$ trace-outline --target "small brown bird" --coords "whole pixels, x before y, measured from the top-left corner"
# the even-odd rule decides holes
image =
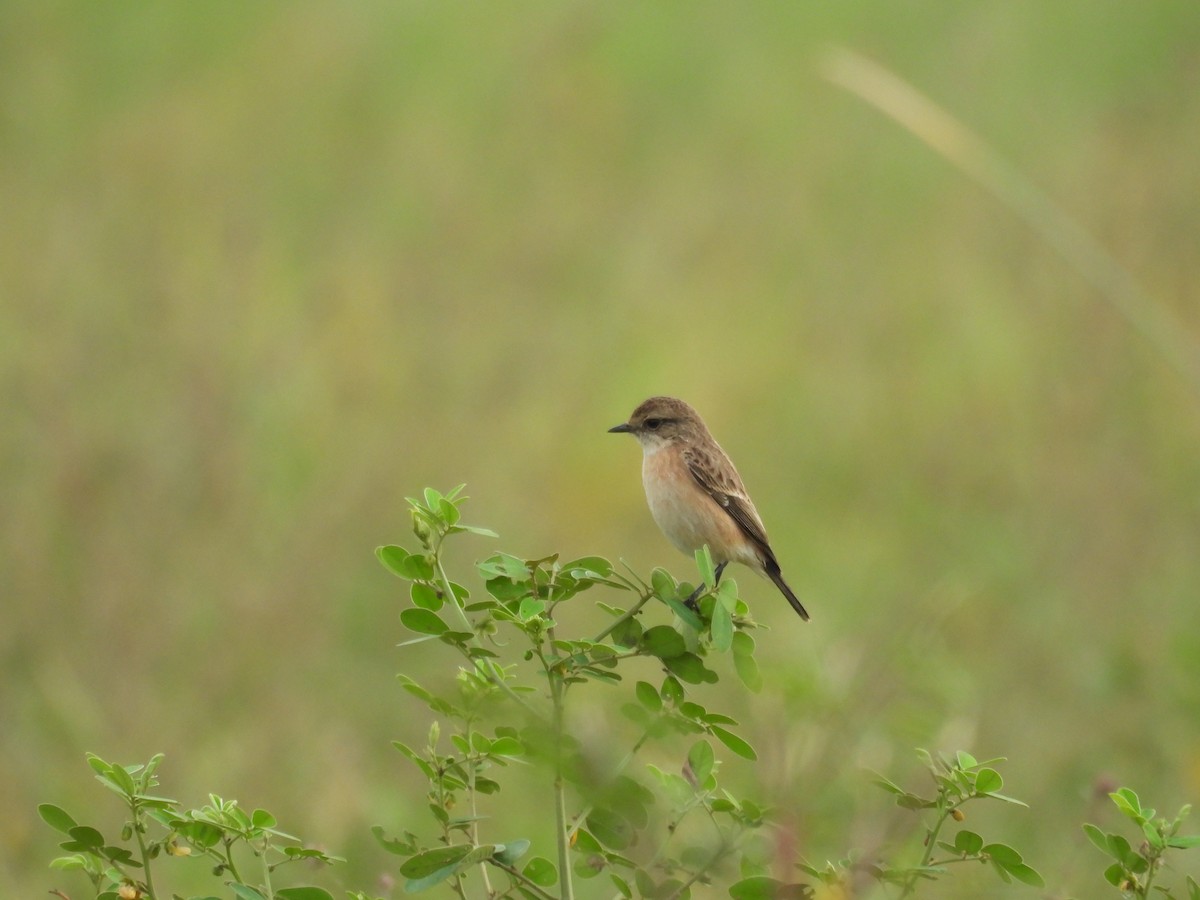
[[[760,518],[731,460],[711,435],[698,413],[689,404],[671,397],[651,397],[636,408],[627,422],[608,429],[613,433],[630,433],[637,438],[643,449],[643,482],[651,514],[667,538],[681,551],[690,555],[707,543],[716,567],[717,582],[729,562],[739,562],[771,579],[802,619],[808,620],[810,615],[784,580]]]

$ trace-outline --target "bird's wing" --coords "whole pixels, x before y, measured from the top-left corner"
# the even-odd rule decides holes
[[[761,520],[732,464],[722,451],[690,446],[684,449],[682,455],[692,477],[697,483],[734,521],[744,534],[763,551],[768,559],[774,558]]]

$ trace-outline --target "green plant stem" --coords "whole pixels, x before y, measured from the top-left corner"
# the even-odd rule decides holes
[[[438,805],[444,810],[446,806],[446,793],[441,769],[439,766],[436,784]],[[467,900],[463,882],[464,875],[460,872],[454,875],[451,880],[453,890],[463,900]],[[452,843],[449,825],[442,822],[443,841],[448,846]]]
[[[615,630],[627,621],[637,615],[649,600],[654,596],[653,593],[643,593],[637,603],[615,620],[605,629],[592,639],[592,643],[599,643]]]
[[[442,541],[440,538],[433,552],[434,559],[441,586],[443,590],[445,599],[455,610],[465,630],[473,635],[475,634],[475,628],[466,615],[457,597],[453,591],[452,586],[441,560],[440,551]]]
[[[1152,849],[1148,858],[1148,863],[1145,882],[1140,891],[1140,895],[1144,897],[1151,897],[1151,888],[1155,879],[1156,864],[1158,860],[1158,856],[1153,855]]]
[[[979,862],[986,861],[982,855],[967,855],[935,860],[931,860],[926,864],[931,867],[939,867],[957,863],[970,862]]]
[[[705,804],[704,808],[713,826],[717,829],[720,840],[719,846],[707,863],[692,873],[688,880],[668,896],[670,900],[684,895],[690,887],[714,869],[719,862],[737,847],[745,833],[746,829],[741,826],[731,839],[726,837],[715,817],[710,806]]]
[[[933,828],[929,833],[926,840],[926,847],[919,864],[920,868],[928,867],[936,847],[939,833],[947,818],[949,818],[957,805],[952,804],[941,811]],[[918,875],[913,872],[905,883],[903,892],[900,896],[900,900],[911,896],[916,884]]]
[[[546,672],[549,681],[553,712],[552,725],[555,738],[555,761],[554,796],[556,823],[556,833],[561,891],[561,900],[573,900],[574,895],[570,865],[570,838],[567,822],[565,786],[563,774],[563,685],[560,677],[547,665]],[[546,665],[544,657],[542,665]]]
[[[133,822],[133,830],[136,837],[142,864],[145,875],[144,880],[149,897],[153,900],[157,900],[157,894],[153,883],[152,872],[148,850],[143,836],[144,828],[144,822],[137,802],[133,801],[130,805],[131,814]]]
[[[221,839],[225,849],[225,855],[222,861],[231,875],[239,882],[244,882],[236,867],[232,854],[232,840],[226,838]]]
[[[521,883],[524,888],[544,900],[559,900],[552,895],[533,882],[517,869],[513,866],[491,859],[491,864],[499,868],[515,880]]]
[[[731,846],[723,843],[705,865],[693,872],[689,878],[668,896],[668,900],[673,900],[684,895],[692,886],[709,872],[729,853]]]
[[[468,790],[472,821],[470,826],[472,843],[477,848],[480,844],[479,839],[476,782],[476,769],[477,761],[468,757],[464,761],[467,767],[468,783]],[[483,885],[487,896],[491,897],[493,893],[486,860],[480,862],[480,868]],[[468,746],[471,746],[472,731],[470,722],[467,722],[467,738]]]
[[[440,549],[444,534],[432,551],[440,584],[446,600],[455,610],[466,631],[475,636],[475,628],[467,617],[452,588],[451,583],[441,561]],[[541,718],[541,714],[509,686],[503,677],[498,676],[488,669],[477,665],[476,660],[468,656],[469,660],[480,670],[491,683],[502,690],[512,699],[537,718]],[[478,645],[477,637],[473,637],[473,641]]]
[[[263,885],[266,892],[266,900],[274,900],[274,894],[271,882],[271,868],[267,859],[268,843],[267,839],[264,839],[263,846],[258,854],[262,862],[262,869]]]

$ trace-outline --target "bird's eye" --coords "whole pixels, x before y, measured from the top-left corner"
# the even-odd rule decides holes
[[[652,431],[656,431],[662,425],[663,421],[661,418],[650,418],[644,421],[645,427]]]

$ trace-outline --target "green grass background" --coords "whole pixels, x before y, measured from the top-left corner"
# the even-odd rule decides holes
[[[901,74],[976,130],[1077,217],[1195,335],[1200,230],[1200,13],[1187,2],[680,3],[0,4],[0,717],[0,894],[16,897],[84,886],[45,868],[57,847],[33,807],[53,800],[95,824],[119,823],[118,811],[82,762],[85,750],[128,763],[165,751],[164,792],[197,805],[209,789],[276,812],[284,827],[351,859],[322,883],[370,890],[396,863],[373,846],[368,827],[423,825],[420,786],[388,740],[422,734],[428,717],[395,685],[394,672],[437,675],[445,655],[396,650],[405,591],[371,557],[376,544],[407,540],[403,495],[468,481],[471,521],[498,529],[500,543],[466,538],[451,560],[461,572],[496,546],[523,555],[596,553],[692,575],[645,512],[633,442],[604,433],[648,394],[673,393],[694,403],[739,465],[813,622],[802,626],[768,584],[741,573],[742,593],[771,630],[758,639],[768,688],[752,700],[726,677],[710,705],[738,711],[762,763],[726,762],[732,784],[781,806],[803,854],[814,860],[877,847],[905,823],[863,767],[921,786],[913,746],[1009,756],[1007,790],[1033,807],[984,810],[970,824],[1023,850],[1057,896],[1099,896],[1103,861],[1078,829],[1084,819],[1118,827],[1096,785],[1126,783],[1163,810],[1200,797],[1200,396],[1002,205],[886,118],[819,78],[817,62],[830,43],[850,46]],[[578,724],[601,745],[619,693],[595,691]],[[989,896],[994,879],[965,872],[929,896]],[[589,633],[605,619],[584,600],[576,622]],[[534,805],[512,825],[540,834]]]

